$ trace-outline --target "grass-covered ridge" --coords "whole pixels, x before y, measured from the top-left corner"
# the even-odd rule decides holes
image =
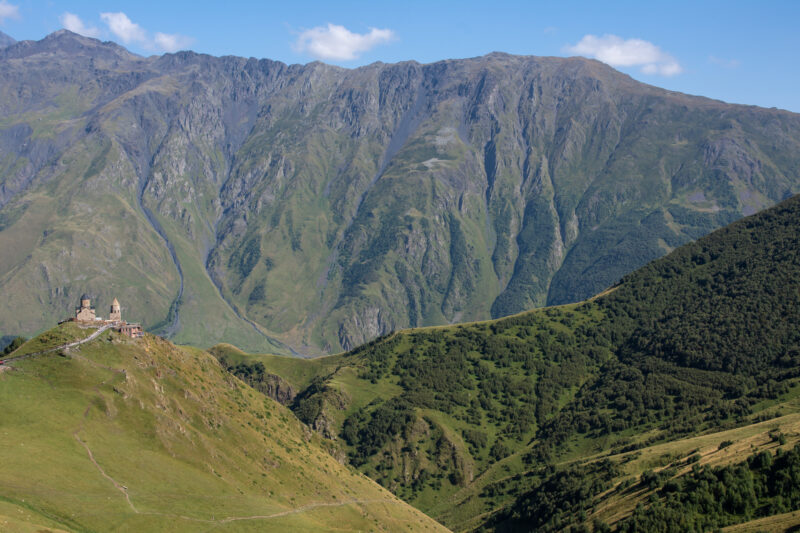
[[[306,430],[289,411],[226,373],[212,356],[203,351],[177,347],[152,335],[135,341],[109,331],[92,341],[64,352],[17,360],[0,368],[0,432],[3,436],[0,448],[0,524],[23,530],[39,528],[68,531],[194,531],[211,529],[222,531],[415,530],[434,531],[441,527],[350,468],[341,465],[328,453],[321,438]],[[50,339],[56,344],[75,335],[70,325],[63,325],[28,342],[38,347]]]
[[[274,374],[290,382],[298,392],[289,405],[302,420],[335,436],[353,464],[401,497],[455,529],[514,527],[516,509],[541,487],[557,487],[572,476],[588,485],[569,493],[575,512],[562,512],[566,501],[556,502],[549,513],[539,510],[539,528],[557,530],[591,517],[595,498],[621,481],[641,474],[648,466],[635,457],[667,443],[689,442],[698,435],[718,435],[798,411],[796,386],[800,372],[800,258],[800,197],[794,197],[771,209],[742,220],[684,247],[624,278],[618,286],[590,302],[530,312],[497,321],[400,331],[343,355],[296,363],[280,357],[240,356],[239,369],[260,363],[263,375]],[[600,468],[584,461],[605,456],[611,463]],[[749,451],[737,453],[743,461]]]

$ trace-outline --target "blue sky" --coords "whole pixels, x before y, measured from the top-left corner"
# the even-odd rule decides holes
[[[0,30],[17,39],[38,39],[65,26],[105,40],[113,40],[144,56],[184,48],[215,55],[227,54],[274,59],[290,63],[304,63],[317,59],[351,68],[376,61],[393,62],[411,59],[426,63],[449,58],[473,57],[495,51],[529,55],[552,56],[582,55],[596,57],[641,81],[673,90],[740,103],[800,111],[800,30],[800,0],[764,1],[583,2],[563,0],[559,2],[519,1],[462,1],[344,2],[292,0],[251,2],[230,0],[226,3],[171,0],[156,2],[107,1],[0,0]]]

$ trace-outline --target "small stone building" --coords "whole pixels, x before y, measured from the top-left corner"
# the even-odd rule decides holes
[[[91,301],[89,295],[83,294],[80,299],[80,306],[75,309],[75,320],[78,322],[89,322],[94,323],[96,319],[95,308],[91,305]]]
[[[123,334],[133,338],[138,338],[143,336],[143,330],[140,324],[134,324],[122,323],[116,330],[122,334]]]

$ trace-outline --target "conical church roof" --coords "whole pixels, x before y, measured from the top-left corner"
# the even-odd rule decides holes
[[[114,298],[112,302],[112,306],[118,306],[120,305],[118,300],[116,299],[118,298]]]

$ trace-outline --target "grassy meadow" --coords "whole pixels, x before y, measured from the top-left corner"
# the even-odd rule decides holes
[[[62,354],[51,354],[18,361],[0,373],[1,436],[0,520],[21,531],[30,526],[76,531],[194,531],[207,529],[237,531],[441,530],[437,524],[351,468],[339,464],[321,444],[320,438],[303,427],[288,410],[254,391],[222,370],[214,358],[199,349],[181,348],[150,335],[135,341],[108,331],[95,340]],[[71,337],[69,326],[42,334],[48,339]],[[44,337],[30,341],[38,346],[45,343]]]

